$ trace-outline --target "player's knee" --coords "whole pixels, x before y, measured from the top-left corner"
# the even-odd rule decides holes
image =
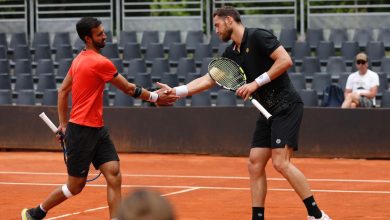
[[[122,177],[121,173],[118,168],[118,170],[116,171],[110,172],[106,177],[107,184],[112,185],[120,185],[122,181]]]
[[[289,163],[288,161],[280,160],[274,160],[272,161],[274,169],[280,173],[282,174],[286,173],[286,172],[288,168]]]
[[[67,185],[67,187],[72,196],[74,196],[80,193],[81,193],[81,192],[85,186],[85,182],[81,182],[79,183],[72,183]],[[63,191],[64,193],[64,189],[63,187]]]
[[[248,171],[251,176],[258,176],[262,175],[262,174],[264,171],[263,167],[262,162],[261,162],[258,160],[256,160],[249,158],[248,163]]]

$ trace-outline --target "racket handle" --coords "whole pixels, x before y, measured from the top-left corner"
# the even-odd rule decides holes
[[[268,119],[272,116],[259,102],[255,99],[252,98],[250,99],[253,105]]]
[[[43,111],[39,116],[48,126],[53,132],[53,133],[57,133],[58,129],[54,124],[46,115]]]

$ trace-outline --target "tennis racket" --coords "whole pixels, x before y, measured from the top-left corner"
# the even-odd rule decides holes
[[[235,92],[237,89],[246,83],[246,77],[241,67],[234,61],[227,58],[220,57],[214,59],[209,63],[208,68],[208,73],[213,80],[219,85],[224,88]],[[252,97],[249,97],[250,100],[255,107],[268,119],[272,116],[257,100]]]
[[[54,124],[46,115],[43,111],[39,116],[53,132],[54,133],[60,135],[60,141],[63,152],[63,155],[65,164],[67,164],[67,153],[66,146],[64,140],[64,134],[60,131],[58,131],[58,129]],[[95,169],[91,163],[86,181],[89,182],[93,181],[100,177],[101,173],[99,169]]]

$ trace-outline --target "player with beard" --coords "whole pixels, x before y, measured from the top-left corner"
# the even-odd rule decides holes
[[[237,89],[236,94],[246,100],[251,96],[258,101],[271,113],[272,117],[268,121],[263,115],[259,114],[253,135],[248,164],[252,202],[252,220],[264,220],[265,201],[267,190],[267,184],[265,168],[270,159],[275,169],[286,178],[292,187],[302,200],[306,207],[309,220],[315,219],[330,220],[329,216],[319,209],[315,201],[307,180],[301,171],[291,163],[292,152],[298,149],[298,135],[303,113],[303,104],[299,95],[295,90],[286,72],[292,64],[290,56],[273,34],[268,30],[256,28],[246,28],[241,22],[240,15],[236,9],[228,6],[224,6],[213,13],[213,19],[216,32],[222,40],[226,42],[232,40],[231,45],[227,47],[222,56],[233,60],[243,68],[247,78],[247,84]],[[190,82],[186,85],[179,86],[172,89],[166,84],[167,93],[171,92],[181,97],[198,93],[208,89],[215,85],[209,74],[205,75]]]
[[[111,83],[128,95],[162,105],[172,105],[178,96],[158,92],[150,92],[137,85],[130,83],[121,75],[117,71],[113,63],[108,59],[100,54],[100,49],[104,47],[106,38],[101,21],[95,18],[85,17],[78,21],[76,28],[80,39],[84,41],[86,46],[75,58],[58,92],[58,112],[60,124],[57,130],[65,135],[64,140],[67,147],[67,167],[68,175],[67,182],[53,191],[48,198],[35,208],[25,209],[21,212],[22,220],[36,220],[43,219],[49,210],[71,197],[80,193],[85,186],[89,168],[91,163],[103,173],[107,183],[107,200],[111,219],[115,219],[121,200],[121,174],[119,164],[119,158],[114,145],[103,122],[103,92],[106,82]],[[68,105],[68,98],[70,91],[72,95],[72,106],[69,120],[67,119]]]

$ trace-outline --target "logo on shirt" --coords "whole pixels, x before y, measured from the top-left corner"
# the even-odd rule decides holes
[[[250,49],[248,48],[246,48],[245,52],[246,50],[246,53],[249,53]]]

